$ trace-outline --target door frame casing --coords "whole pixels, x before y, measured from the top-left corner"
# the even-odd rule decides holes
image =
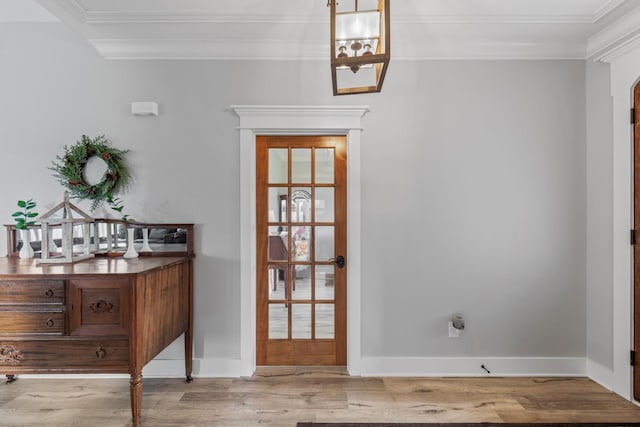
[[[632,189],[633,199],[631,204],[633,212],[632,221],[632,228],[636,234],[640,227],[640,212],[638,208],[640,205],[640,188],[638,185],[640,178],[638,174],[640,171],[640,155],[638,151],[640,144],[640,123],[638,119],[640,108],[640,87],[640,78],[634,82],[632,89],[632,128],[631,132],[632,136]],[[640,349],[640,330],[637,329],[640,322],[639,318],[640,308],[636,303],[640,300],[640,286],[638,286],[640,279],[638,275],[640,264],[640,257],[637,242],[632,242],[632,260],[631,309],[631,350],[637,354]],[[637,361],[631,369],[632,373],[631,384],[631,399],[635,399],[636,402],[640,402],[640,389],[637,385],[640,377],[640,367]]]
[[[361,119],[370,109],[366,106],[293,106],[231,105],[231,109],[240,117],[240,222],[241,226],[240,245],[240,322],[241,339],[240,357],[241,375],[249,376],[254,373],[256,366],[256,230],[256,135],[345,135],[347,139],[347,257],[349,261],[347,276],[347,369],[351,375],[360,375],[361,369],[361,201],[360,161]]]
[[[633,402],[632,389],[633,372],[629,362],[630,351],[633,342],[632,315],[633,278],[632,274],[633,262],[632,247],[629,240],[629,230],[633,227],[632,216],[633,189],[632,185],[633,173],[632,175],[633,160],[632,156],[633,134],[629,118],[629,111],[633,104],[633,89],[638,82],[638,69],[640,65],[640,49],[631,53],[615,58],[611,62],[611,92],[613,108],[613,138],[612,143],[613,171],[612,200],[613,210],[612,215],[613,225],[612,229],[613,317],[612,334],[613,364],[610,376],[595,379],[626,399]],[[592,371],[588,370],[588,375],[593,378]]]

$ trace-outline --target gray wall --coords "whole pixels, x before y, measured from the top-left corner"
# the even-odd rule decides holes
[[[586,356],[586,225],[585,64],[581,61],[465,61],[420,62],[392,61],[382,94],[335,98],[331,96],[329,66],[326,62],[105,61],[87,44],[58,24],[15,24],[0,27],[0,137],[4,161],[0,173],[0,209],[8,223],[17,198],[35,197],[43,211],[60,200],[64,190],[46,170],[53,158],[82,135],[106,134],[116,147],[131,149],[130,162],[136,178],[131,190],[123,196],[126,212],[141,220],[193,222],[197,224],[196,301],[196,357],[238,357],[240,348],[239,307],[239,140],[236,117],[227,107],[232,104],[369,105],[372,111],[363,119],[362,162],[362,233],[363,237],[362,338],[363,356]],[[133,117],[129,112],[131,100],[157,100],[161,110],[158,118]],[[462,339],[447,339],[447,319],[455,312],[464,313],[469,323]]]
[[[613,248],[612,244],[613,222],[613,122],[612,100],[610,90],[610,64],[586,61],[586,73],[587,157],[587,282],[587,354],[590,359],[606,368],[613,369]]]
[[[383,97],[370,98],[372,113],[365,126],[363,149],[363,283],[364,355],[408,355],[579,356],[585,354],[585,225],[584,62],[498,62],[478,62],[393,63]],[[453,341],[446,336],[446,321],[454,312],[464,313],[468,321],[463,339]]]

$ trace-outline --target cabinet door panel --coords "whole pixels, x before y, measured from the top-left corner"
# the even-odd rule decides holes
[[[129,279],[88,279],[84,280],[69,280],[69,329],[70,335],[128,335],[130,319],[131,284]]]

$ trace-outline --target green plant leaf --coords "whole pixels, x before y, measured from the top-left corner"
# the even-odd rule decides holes
[[[14,212],[12,215],[12,217],[21,217],[25,214],[22,212]]]
[[[27,217],[30,218],[34,218],[38,216],[39,214],[36,212],[31,212],[27,214]]]
[[[24,208],[28,205],[27,204],[25,201],[21,200],[19,200],[17,204],[19,207]]]

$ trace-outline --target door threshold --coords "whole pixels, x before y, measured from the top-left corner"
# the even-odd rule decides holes
[[[271,377],[297,376],[302,377],[312,377],[316,376],[321,377],[332,377],[330,376],[342,377],[349,376],[349,374],[346,366],[257,366],[255,371],[252,377],[262,377],[266,378]]]

